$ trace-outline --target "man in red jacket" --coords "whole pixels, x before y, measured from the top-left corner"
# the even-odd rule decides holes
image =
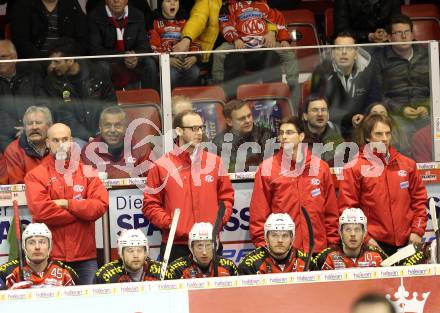
[[[388,256],[396,252],[398,248],[405,246],[409,243],[421,243],[427,221],[426,207],[427,199],[427,193],[414,161],[400,154],[390,145],[392,133],[392,124],[388,117],[381,115],[371,115],[364,119],[362,126],[361,144],[363,148],[358,158],[345,167],[343,173],[344,178],[339,185],[339,207],[341,212],[348,207],[362,207],[369,223],[366,241],[369,245],[381,248]]]
[[[71,154],[72,138],[70,128],[64,124],[56,123],[48,131],[47,145],[51,153],[45,158],[42,163],[25,176],[27,204],[32,216],[33,222],[45,223],[52,232],[54,245],[51,255],[53,259],[62,261],[73,268],[78,273],[81,285],[91,283],[97,270],[95,232],[95,221],[101,217],[106,211],[108,206],[108,195],[107,191],[95,172],[91,171],[86,172],[82,163],[78,160],[80,156]]]
[[[328,166],[325,162],[314,156],[307,149],[307,144],[301,144],[305,137],[303,123],[296,117],[290,117],[281,121],[279,132],[279,139],[281,143],[281,150],[274,156],[265,160],[259,167],[256,173],[250,208],[250,236],[252,241],[257,247],[265,245],[264,232],[264,224],[271,213],[288,213],[296,225],[296,235],[294,241],[294,249],[308,251],[309,237],[306,222],[301,213],[301,207],[307,209],[313,224],[315,242],[314,253],[318,253],[330,245],[335,245],[339,242],[338,227],[338,210],[336,196],[331,174]]]
[[[148,173],[146,190],[144,194],[143,214],[162,231],[161,257],[163,256],[175,208],[180,208],[180,215],[173,247],[169,261],[172,261],[180,257],[189,255],[190,251],[187,244],[188,240],[188,235],[193,224],[200,222],[207,222],[214,224],[218,209],[218,202],[222,200],[227,208],[222,220],[222,225],[226,224],[231,215],[234,196],[233,188],[226,170],[218,156],[208,152],[200,147],[205,126],[199,114],[188,109],[176,115],[173,123],[178,137],[178,146],[155,162]]]
[[[23,118],[24,128],[24,132],[15,140],[9,144],[5,151],[4,156],[6,160],[9,184],[20,184],[24,183],[24,176],[28,172],[41,163],[43,158],[49,153],[48,149],[46,145],[47,132],[52,123],[52,116],[50,110],[46,107],[30,106],[26,111]]]
[[[151,151],[150,147],[146,145],[134,149],[136,142],[125,142],[125,136],[127,132],[128,123],[125,111],[120,106],[112,106],[106,108],[101,112],[99,124],[100,135],[92,141],[84,146],[81,153],[81,160],[84,164],[91,165],[101,173],[104,172],[106,177],[110,179],[117,178],[123,178],[144,176],[148,167],[147,160]]]

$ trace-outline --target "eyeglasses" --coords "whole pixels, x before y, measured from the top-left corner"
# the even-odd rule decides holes
[[[344,46],[340,47],[334,47],[333,50],[337,52],[352,52],[356,50],[356,47],[350,46]]]
[[[190,129],[194,132],[198,132],[200,130],[203,132],[205,132],[206,128],[206,125],[203,125],[199,126],[180,126],[180,128],[186,129]]]
[[[405,35],[405,37],[410,35],[412,32],[413,31],[409,29],[409,30],[402,31],[398,31],[392,32],[392,35],[395,36],[402,37],[402,35]]]
[[[309,112],[317,114],[318,113],[328,113],[328,109],[326,108],[313,108],[309,109]]]
[[[113,128],[117,130],[123,130],[125,125],[122,123],[118,123],[114,124],[103,124],[102,127],[103,129],[108,130]]]
[[[211,243],[197,243],[195,244],[194,245],[194,249],[200,251],[202,251],[204,248],[207,252],[208,251],[213,249],[213,244]]]
[[[279,133],[280,137],[281,136],[285,134],[290,136],[291,135],[297,134],[299,133],[293,130],[285,130],[287,131],[280,130]]]

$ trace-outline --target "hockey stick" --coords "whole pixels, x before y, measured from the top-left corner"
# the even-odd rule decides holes
[[[436,244],[437,242],[435,254],[436,252],[436,259],[437,263],[439,262],[440,258],[440,244],[439,246],[440,240],[440,233],[439,229],[437,216],[436,211],[436,207],[434,198],[431,197],[429,203],[429,210],[430,212],[433,229],[435,233],[436,242]]]
[[[218,266],[217,245],[217,238],[220,231],[220,226],[226,209],[223,201],[219,201],[219,208],[217,214],[217,215],[213,229],[212,235],[213,245],[213,261],[214,273],[214,277],[218,277]]]
[[[15,230],[17,246],[19,261],[19,280],[23,282],[23,273],[24,263],[22,251],[22,247],[21,228],[21,223],[19,213],[19,209],[18,202],[15,198],[13,201],[13,206],[15,225]]]
[[[382,261],[381,266],[383,267],[390,266],[412,255],[416,253],[416,250],[413,244],[410,244],[405,247],[401,249],[386,259],[387,260]]]
[[[172,221],[168,238],[166,248],[165,250],[161,268],[160,275],[160,280],[164,280],[172,247],[176,230],[180,214],[180,210],[181,209],[177,208],[174,211],[174,215]]]
[[[303,214],[307,224],[307,226],[309,237],[309,246],[308,253],[304,268],[304,271],[310,271],[310,264],[312,256],[314,245],[314,239],[313,228],[311,220],[307,211],[304,207],[300,207]]]

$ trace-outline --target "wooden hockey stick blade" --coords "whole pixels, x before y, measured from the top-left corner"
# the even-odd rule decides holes
[[[436,205],[434,198],[431,197],[429,203],[429,209],[431,217],[432,224],[434,232],[437,232],[439,228],[438,225],[438,221],[436,211]]]
[[[390,266],[410,256],[416,253],[416,250],[413,244],[408,245],[392,255],[382,262],[381,265],[382,267],[389,266]]]
[[[309,271],[310,269],[310,264],[312,256],[314,245],[314,240],[313,227],[311,221],[311,220],[307,211],[304,207],[301,207],[301,210],[304,215],[307,225],[308,232],[309,238],[309,249],[307,257],[305,264],[304,271]]]
[[[172,247],[177,226],[180,215],[180,210],[181,209],[177,208],[174,211],[174,215],[172,221],[169,234],[167,243],[162,263],[160,274],[160,279],[164,281],[166,270],[168,265],[168,261],[170,256]]]

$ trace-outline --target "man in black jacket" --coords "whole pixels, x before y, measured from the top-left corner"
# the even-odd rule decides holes
[[[37,71],[33,71],[29,63],[4,62],[0,64],[0,150],[4,151],[9,143],[13,141],[23,128],[23,117],[26,110],[29,106],[37,104],[42,104],[43,100],[39,98],[43,93],[41,76]],[[10,40],[0,40],[0,60],[13,60],[17,59],[17,54],[14,46]]]
[[[114,58],[108,59],[103,62],[111,73],[113,82],[116,88],[120,89],[129,87],[140,81],[142,88],[151,88],[158,89],[157,66],[155,60],[151,57],[143,57],[131,56],[132,54],[152,52],[149,42],[147,38],[146,27],[143,14],[135,8],[127,5],[128,0],[106,0],[106,5],[97,7],[88,17],[89,29],[89,45],[91,54],[96,55],[127,55],[123,58]]]
[[[96,136],[98,131],[99,117],[101,112],[105,107],[116,104],[116,95],[107,72],[98,65],[86,60],[77,60],[73,58],[65,60],[52,60],[48,68],[48,75],[44,82],[44,87],[48,95],[53,97],[52,104],[55,121],[65,123],[71,128],[73,137],[81,139],[87,142]],[[71,39],[65,38],[60,38],[50,50],[49,55],[52,58],[63,57],[72,57],[76,55],[75,43]]]
[[[48,50],[53,42],[62,37],[69,37],[76,41],[77,44],[81,49],[77,52],[84,55],[86,51],[85,47],[87,38],[87,27],[85,15],[82,11],[80,6],[76,0],[19,0],[13,7],[9,15],[11,27],[12,40],[16,46],[19,58],[35,58],[48,56]]]

